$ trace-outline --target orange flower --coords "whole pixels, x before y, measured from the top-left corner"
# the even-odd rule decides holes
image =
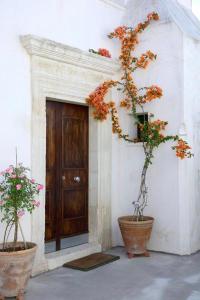
[[[148,65],[150,61],[151,60],[156,59],[156,55],[154,54],[149,50],[150,51],[148,51],[144,54],[142,54],[140,58],[138,60],[137,59],[136,66],[140,68],[144,68],[145,69]]]
[[[113,33],[112,33],[108,36],[111,38],[115,37],[120,39],[121,40],[123,39],[125,35],[128,28],[125,26],[120,26],[116,28]]]
[[[165,129],[168,124],[168,122],[164,121],[157,119],[159,120],[157,120],[150,122],[149,121],[150,126],[156,128],[158,131],[165,130]]]
[[[124,108],[129,109],[131,108],[131,104],[129,99],[123,99],[125,100],[121,100],[120,105],[120,107]]]
[[[153,12],[147,15],[147,17],[148,21],[155,20],[155,21],[159,20],[159,15],[155,12]]]
[[[179,139],[178,142],[179,143],[175,146],[171,148],[175,150],[176,150],[176,156],[181,159],[187,158],[191,158],[193,155],[190,151],[191,147],[189,146],[187,142],[181,139]]]
[[[155,85],[151,85],[153,86],[146,88],[147,91],[145,95],[144,96],[140,96],[139,99],[138,104],[142,104],[150,102],[155,99],[157,98],[161,98],[163,96],[163,92],[161,88]]]
[[[92,93],[89,96],[86,100],[87,103],[94,108],[94,113],[93,111],[94,117],[95,119],[104,120],[108,117],[107,116],[109,113],[110,106],[111,106],[113,102],[107,103],[104,100],[104,98],[110,88],[117,85],[117,81],[110,80],[105,82],[101,85]]]
[[[98,53],[100,55],[106,57],[111,58],[111,54],[110,53],[107,49],[101,48],[99,48]]]
[[[122,130],[119,124],[119,119],[116,107],[115,106],[111,109],[112,123],[112,130],[114,134],[118,134],[118,137],[121,138],[123,137]]]

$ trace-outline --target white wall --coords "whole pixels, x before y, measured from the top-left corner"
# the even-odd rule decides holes
[[[199,54],[200,48],[200,42],[195,41],[185,36],[184,39],[184,85],[184,120],[186,131],[187,137],[189,141],[193,148],[195,155],[191,162],[187,167],[187,174],[186,178],[187,182],[185,183],[187,192],[188,193],[184,192],[182,201],[187,202],[187,214],[188,216],[186,222],[188,225],[189,237],[190,235],[189,245],[192,253],[200,249],[200,200],[199,202],[200,196],[200,151],[199,147],[200,143],[200,99],[199,88],[200,76],[199,72],[200,66]],[[180,185],[183,189],[184,184]]]
[[[9,0],[0,0],[0,17],[1,39],[0,55],[1,61],[0,75],[1,89],[0,134],[1,138],[0,149],[0,170],[6,168],[10,163],[14,163],[15,155],[15,147],[18,147],[19,160],[24,162],[25,165],[30,166],[31,158],[31,88],[30,59],[20,43],[19,36],[26,34],[33,34],[72,46],[88,51],[89,48],[97,49],[100,47],[105,47],[115,54],[115,45],[105,36],[119,24],[123,11],[110,6],[99,0],[75,0],[71,1],[61,0],[19,0],[15,1]],[[27,239],[30,239],[30,218],[24,216],[23,221],[26,224],[25,231]],[[3,233],[1,228],[0,234]]]
[[[179,4],[181,4],[187,7],[187,8],[191,8],[192,4],[192,0],[179,0],[177,1],[181,3]]]
[[[194,14],[200,19],[200,1],[198,0],[192,0],[192,9]]]

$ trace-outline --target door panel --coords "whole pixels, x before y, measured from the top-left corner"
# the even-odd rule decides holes
[[[62,119],[63,141],[63,152],[62,150],[63,158],[63,167],[66,168],[84,168],[85,166],[84,152],[85,150],[85,138],[84,133],[85,121],[83,120],[75,119],[63,117]]]
[[[63,219],[72,219],[86,217],[86,193],[83,192],[85,191],[79,190],[73,190],[69,191],[65,191],[63,197],[64,201],[63,202]]]
[[[45,237],[46,241],[54,239],[57,245],[57,250],[60,250],[60,239],[65,237],[82,233],[88,232],[88,108],[83,106],[62,103],[51,101],[47,101],[47,138],[46,177],[46,228]]]
[[[62,184],[62,196],[61,198],[63,211],[62,218],[62,238],[73,234],[83,233],[88,231],[88,214],[87,210],[88,204],[87,194],[88,188],[88,109],[80,105],[78,111],[76,105],[67,105],[62,110],[62,137],[63,135],[62,144],[62,161],[61,170],[63,179]]]
[[[56,121],[55,123],[56,117],[56,107],[54,103],[53,102],[49,102],[47,106],[47,112],[46,110],[47,118],[47,123],[46,128],[47,126],[47,132],[46,147],[48,150],[46,154],[46,202],[45,217],[46,217],[45,221],[46,225],[45,236],[45,240],[51,240],[55,238],[56,229],[55,222],[55,196],[56,174],[56,147],[55,149],[56,143]]]

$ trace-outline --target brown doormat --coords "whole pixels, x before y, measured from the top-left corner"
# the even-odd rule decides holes
[[[72,268],[70,269],[75,269],[83,271],[89,271],[93,269],[97,268],[104,265],[120,259],[120,258],[121,257],[103,253],[95,253],[88,256],[75,260],[72,261],[64,264],[63,267]]]

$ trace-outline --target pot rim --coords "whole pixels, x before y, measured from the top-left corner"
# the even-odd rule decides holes
[[[140,221],[133,220],[133,216],[134,217],[136,218],[137,217],[132,215],[128,215],[126,216],[122,216],[118,218],[118,222],[131,224],[135,224],[140,225],[138,224],[142,224],[146,223],[144,224],[152,223],[154,222],[154,218],[149,216],[143,216],[144,218],[144,220]]]
[[[28,253],[36,251],[37,247],[37,244],[36,244],[32,242],[26,242],[27,245],[28,243],[31,247],[31,248],[23,250],[18,251],[14,251],[10,252],[11,251],[0,252],[0,256],[19,256],[24,254],[28,254]],[[17,245],[24,243],[23,241],[19,241],[18,243],[17,241]],[[2,242],[0,245],[0,248],[2,248]],[[12,242],[11,243],[12,245]]]

